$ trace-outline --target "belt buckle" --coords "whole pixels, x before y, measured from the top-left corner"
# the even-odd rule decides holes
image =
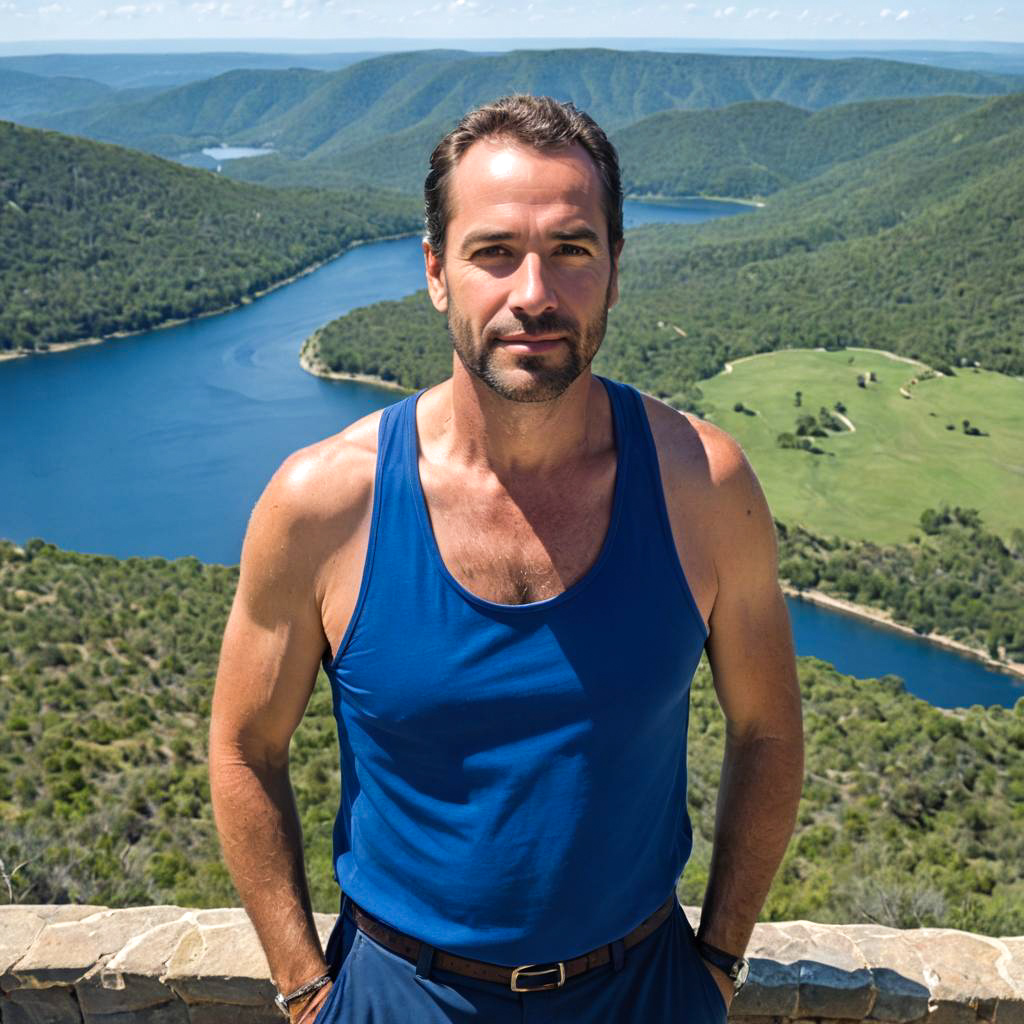
[[[534,964],[523,965],[513,969],[510,982],[512,992],[530,992],[558,988],[564,984],[566,979],[565,962],[556,962],[548,966],[535,970],[540,965]],[[554,972],[558,972],[558,979],[534,985],[529,983],[527,987],[519,987],[519,979],[539,977]]]

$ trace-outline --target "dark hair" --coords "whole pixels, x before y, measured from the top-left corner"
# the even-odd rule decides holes
[[[540,150],[580,145],[592,158],[601,181],[610,248],[614,247],[623,237],[621,180],[617,152],[599,125],[570,102],[560,102],[549,97],[515,93],[468,112],[453,130],[443,137],[432,153],[424,188],[427,240],[438,257],[443,255],[447,223],[450,215],[448,181],[460,158],[473,143],[484,138],[505,137]]]

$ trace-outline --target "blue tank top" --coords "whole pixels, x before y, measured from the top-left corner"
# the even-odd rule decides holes
[[[385,409],[381,421],[369,542],[357,605],[335,657],[325,657],[341,743],[342,794],[333,836],[336,879],[349,897],[384,922],[446,951],[506,966],[568,959],[624,936],[666,899],[686,863],[693,842],[686,804],[686,747],[689,689],[707,634],[679,562],[666,509],[654,444],[640,394],[626,385],[603,380],[611,402],[618,457],[612,514],[600,556],[582,578],[556,597],[519,606],[484,601],[459,584],[444,565],[435,540],[419,478],[415,395]]]

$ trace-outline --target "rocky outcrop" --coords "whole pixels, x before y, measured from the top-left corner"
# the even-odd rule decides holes
[[[112,910],[89,906],[2,906],[0,910],[0,1019],[5,1024],[273,1024],[282,1020],[275,1007],[266,961],[245,912],[238,910],[193,910],[164,906]],[[1024,1024],[1024,937],[999,939],[944,929],[904,931],[869,925],[838,926],[793,922],[757,926],[749,949],[750,981],[734,1002],[730,1016],[747,1024],[824,1021],[926,1022],[930,1024]],[[317,927],[325,944],[334,921],[330,915],[317,915]],[[686,910],[695,924],[697,911]]]

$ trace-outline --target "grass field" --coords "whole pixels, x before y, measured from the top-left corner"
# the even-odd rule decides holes
[[[923,509],[948,504],[980,509],[986,526],[1004,536],[1024,524],[1024,382],[1000,374],[966,368],[949,377],[920,378],[925,369],[874,350],[854,349],[831,352],[804,350],[779,351],[740,360],[728,371],[701,383],[705,415],[740,441],[760,478],[776,518],[817,532],[886,543],[907,541]],[[817,415],[822,405],[831,411],[840,401],[855,429],[810,440],[828,454],[779,448],[775,438],[784,431],[793,432],[799,414]],[[970,436],[962,430],[965,418],[987,436]],[[861,388],[858,376],[873,372],[878,379]],[[756,414],[734,411],[737,401]],[[800,408],[795,405],[795,391],[803,392]]]

